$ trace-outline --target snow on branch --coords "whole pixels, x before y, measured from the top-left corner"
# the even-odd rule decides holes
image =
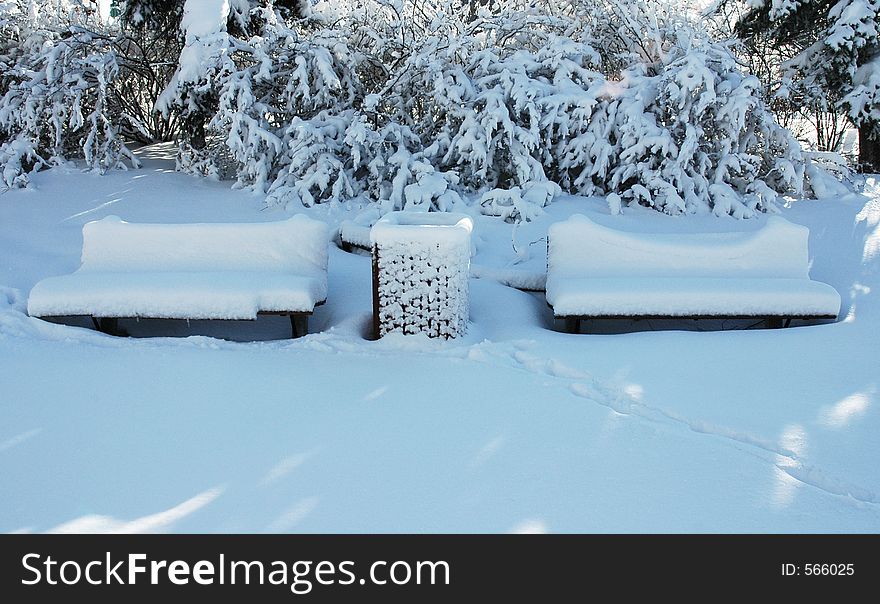
[[[79,27],[70,27],[63,35],[45,30],[32,33],[22,42],[29,51],[21,52],[5,73],[4,91],[0,103],[0,162],[3,185],[10,187],[27,186],[29,173],[40,168],[64,163],[71,157],[80,157],[88,168],[99,172],[139,164],[121,137],[118,116],[114,115],[113,86],[120,69],[111,40]]]

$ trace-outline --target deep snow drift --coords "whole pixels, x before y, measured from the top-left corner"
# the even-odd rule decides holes
[[[782,216],[810,228],[811,278],[832,284],[843,296],[842,322],[777,330],[701,331],[685,320],[661,332],[637,322],[634,333],[569,335],[555,331],[543,294],[517,291],[492,279],[541,285],[546,227],[577,212],[615,228],[650,233],[747,232],[760,228],[767,218],[743,221],[707,216],[673,218],[635,207],[613,216],[605,199],[562,198],[535,221],[515,228],[494,218],[475,216],[473,264],[470,286],[471,323],[466,337],[448,342],[397,336],[367,342],[371,309],[370,258],[330,247],[328,303],[315,312],[309,337],[288,341],[288,322],[270,317],[253,322],[146,321],[123,324],[136,338],[113,338],[80,326],[52,324],[26,317],[27,294],[38,280],[79,268],[82,224],[113,213],[131,222],[257,222],[283,220],[287,212],[263,210],[262,199],[217,183],[176,174],[155,149],[145,149],[143,170],[101,176],[57,169],[33,177],[34,189],[0,193],[0,530],[5,531],[830,531],[880,531],[880,412],[877,405],[880,304],[880,192],[869,183],[866,194],[792,203]],[[326,205],[307,212],[335,227],[345,219],[357,219],[358,208]]]

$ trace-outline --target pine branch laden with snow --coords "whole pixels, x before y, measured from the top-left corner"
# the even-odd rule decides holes
[[[289,28],[271,11],[263,11],[266,23],[262,35],[246,42],[233,41],[236,69],[222,76],[219,91],[219,108],[209,124],[211,130],[223,136],[231,154],[239,166],[237,186],[270,193],[272,203],[284,203],[292,198],[309,205],[328,199],[337,200],[354,196],[352,172],[360,170],[370,157],[362,149],[373,140],[369,133],[358,133],[364,125],[361,116],[352,110],[353,101],[364,96],[355,72],[360,59],[338,31],[315,32],[309,39],[301,40],[299,32]]]
[[[852,79],[841,102],[848,110],[848,114],[855,123],[880,123],[880,0],[842,0],[829,11],[829,19],[834,21],[829,30],[829,34],[824,43],[834,53],[834,66]]]
[[[877,63],[880,52],[880,0],[866,0],[813,1],[805,0],[756,0],[753,4],[753,11],[745,16],[739,27],[749,35],[768,33],[776,41],[796,49],[795,55],[782,65],[781,94],[797,98],[821,111],[842,110],[858,126],[872,126],[876,131],[880,122],[880,68]],[[766,24],[750,28],[747,22],[750,18],[763,15],[766,10]]]
[[[599,129],[609,132],[606,143],[612,146],[598,162],[580,159],[590,180],[580,179],[575,182],[582,194],[618,192],[624,203],[640,203],[670,214],[698,213],[710,210],[716,214],[744,218],[773,209],[778,192],[803,193],[803,160],[799,146],[792,136],[778,125],[761,99],[758,79],[741,74],[728,48],[714,43],[678,39],[655,76],[638,67],[624,73],[622,82],[612,87],[607,108],[596,115],[585,136]],[[574,138],[570,158],[584,146]]]
[[[8,187],[27,186],[29,172],[46,166],[57,165],[74,158],[83,159],[87,168],[100,172],[110,169],[126,169],[126,163],[136,167],[139,163],[120,136],[119,119],[112,106],[113,83],[121,70],[110,38],[76,27],[71,27],[63,36],[47,31],[33,32],[22,43],[27,49],[6,73],[6,89],[0,102],[0,160],[3,182]]]
[[[770,0],[769,15],[771,20],[776,20],[787,17],[797,11],[798,7],[811,0]],[[752,0],[751,4],[756,4],[755,0]]]

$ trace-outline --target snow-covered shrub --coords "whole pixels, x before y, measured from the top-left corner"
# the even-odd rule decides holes
[[[232,156],[239,165],[237,186],[248,187],[260,192],[270,189],[277,199],[291,193],[308,205],[325,198],[336,198],[353,188],[345,183],[345,159],[339,158],[347,133],[357,129],[358,116],[351,109],[355,99],[364,97],[355,72],[359,58],[338,32],[318,32],[304,40],[299,31],[289,28],[273,11],[263,10],[265,25],[261,35],[244,42],[232,39],[234,67],[220,77],[219,107],[209,124],[209,129],[224,137]],[[357,155],[357,149],[351,146],[351,154]]]
[[[480,200],[480,208],[483,214],[497,216],[506,221],[527,222],[535,219],[543,213],[542,208],[549,204],[561,191],[560,186],[550,180],[540,182],[528,182],[522,187],[517,186],[510,189],[503,189],[497,188],[483,194]]]
[[[101,172],[114,168],[126,168],[126,161],[135,166],[139,164],[119,135],[119,117],[112,107],[112,86],[120,69],[111,39],[75,26],[62,34],[45,30],[30,33],[21,43],[24,47],[14,64],[6,72],[6,89],[0,101],[0,160],[3,166],[3,181],[6,186],[26,186],[28,171],[46,166],[60,164],[71,158],[83,159],[88,168]]]
[[[598,56],[589,45],[559,36],[555,25],[544,16],[526,12],[518,14],[503,10],[496,14],[481,13],[479,20],[468,21],[445,15],[432,22],[423,45],[408,59],[389,99],[398,103],[392,109],[397,119],[408,119],[424,143],[423,158],[441,169],[458,173],[461,184],[472,190],[493,189],[482,197],[480,207],[484,212],[512,220],[531,219],[543,207],[545,200],[519,195],[522,187],[558,178],[556,150],[559,138],[567,135],[570,121],[588,118],[597,99],[593,83],[602,80],[601,75],[588,67]],[[407,95],[409,90],[422,90],[422,95]]]
[[[622,84],[610,95],[607,108],[591,128],[602,127],[602,117],[608,120],[606,144],[612,145],[607,170],[602,170],[597,161],[585,162],[592,182],[578,181],[580,192],[617,192],[625,203],[640,203],[670,214],[692,213],[711,209],[715,214],[748,217],[759,211],[769,211],[778,192],[801,193],[803,188],[803,162],[799,145],[787,131],[779,127],[761,100],[759,80],[739,72],[734,58],[725,46],[707,42],[685,45],[679,40],[677,45],[669,50],[656,75],[650,75],[640,65],[625,72]]]
[[[324,112],[306,121],[295,116],[284,133],[284,143],[278,147],[278,152],[283,154],[284,166],[270,188],[269,195],[271,201],[285,203],[293,199],[308,207],[326,200],[349,199],[355,195],[355,185],[345,161],[346,157],[342,149],[346,135],[351,125],[351,113],[337,115]]]
[[[525,184],[552,180],[565,190],[587,195],[617,193],[624,204],[638,203],[672,214],[707,211],[744,217],[771,209],[777,194],[803,192],[803,162],[797,142],[777,124],[763,103],[757,79],[743,74],[727,46],[710,41],[700,28],[678,16],[657,16],[643,4],[610,1],[585,10],[589,18],[555,16],[536,10],[513,13],[503,8],[469,22],[441,13],[430,25],[423,43],[413,51],[382,98],[387,113],[410,126],[423,142],[422,157],[440,170],[456,170],[463,186],[473,190],[491,190],[480,199],[481,210],[513,220],[533,218],[544,204],[518,195]]]
[[[380,208],[385,212],[398,210],[451,211],[464,202],[454,188],[460,183],[457,172],[438,169],[419,146],[419,140],[408,127],[391,122],[383,128],[386,138],[382,145],[376,148],[377,154],[372,175],[374,186],[367,192],[378,195]]]
[[[281,158],[281,168],[268,190],[268,201],[276,205],[296,201],[308,206],[329,201],[338,202],[357,197],[365,197],[377,203],[384,212],[407,209],[416,210],[451,211],[463,200],[453,187],[459,183],[455,172],[437,170],[417,149],[418,141],[409,129],[391,122],[381,129],[374,129],[363,115],[353,109],[336,115],[324,111],[306,121],[295,116],[283,133],[283,154]]]
[[[308,206],[363,197],[385,212],[405,209],[452,210],[466,198],[477,199],[480,211],[512,221],[531,220],[560,192],[617,196],[608,208],[617,211],[629,204],[642,204],[670,214],[705,212],[743,217],[772,209],[778,194],[809,192],[799,146],[766,109],[757,80],[741,71],[726,44],[711,40],[699,25],[648,0],[570,0],[562,6],[548,0],[497,0],[484,4],[447,0],[367,0],[315,3],[262,0],[172,0],[170,13],[149,12],[153,2],[138,0],[128,4],[122,24],[179,14],[180,30],[168,34],[181,49],[174,72],[152,70],[144,82],[129,79],[148,54],[135,52],[137,37],[90,34],[86,28],[54,28],[36,34],[21,15],[11,32],[22,40],[0,49],[0,65],[10,65],[0,80],[0,157],[6,182],[23,183],[30,168],[82,156],[91,167],[103,170],[130,156],[119,133],[145,141],[180,130],[179,168],[217,178],[234,177],[236,185],[267,196],[269,204],[299,203]],[[168,80],[155,105],[157,122],[141,109]]]
[[[227,37],[233,66],[219,76],[219,107],[208,125],[210,135],[223,138],[229,155],[237,165],[237,186],[268,194],[269,204],[301,203],[307,206],[330,201],[337,202],[363,195],[377,201],[386,212],[415,206],[448,211],[460,198],[449,186],[458,183],[456,174],[436,171],[431,163],[422,159],[420,140],[410,129],[379,114],[375,109],[376,99],[362,79],[375,69],[375,62],[349,42],[355,33],[341,24],[329,29],[316,22],[293,28],[270,9],[257,9],[263,26],[261,33],[245,41]]]
[[[605,29],[606,35],[618,38],[616,42],[605,47],[629,48],[630,63],[626,65],[619,50],[615,65],[623,68],[618,74],[605,65],[608,78],[602,98],[585,127],[565,140],[561,165],[570,179],[570,190],[584,195],[616,193],[623,204],[639,203],[672,215],[710,211],[742,218],[773,209],[776,197],[782,193],[802,194],[804,189],[804,162],[798,142],[777,123],[763,101],[758,79],[742,72],[727,45],[709,40],[699,27],[675,15],[652,18],[636,3],[608,2],[608,23],[620,22],[624,27]]]
[[[772,209],[777,194],[803,192],[804,167],[796,141],[776,124],[762,102],[757,80],[742,73],[726,45],[710,41],[698,26],[678,15],[661,13],[644,2],[575,2],[559,11],[547,3],[506,0],[465,13],[457,2],[419,3],[418,9],[407,0],[367,0],[361,3],[318,3],[309,22],[285,20],[273,5],[251,8],[251,20],[263,24],[247,41],[229,34],[224,2],[213,0],[183,13],[188,40],[177,75],[160,107],[198,118],[212,102],[217,105],[204,119],[209,143],[190,140],[184,149],[200,172],[219,175],[218,158],[227,157],[237,175],[237,185],[267,194],[270,204],[313,204],[365,196],[386,211],[414,208],[449,210],[461,201],[460,191],[481,191],[480,210],[510,220],[531,220],[556,193],[530,194],[537,183],[553,182],[566,191],[584,194],[617,194],[621,205],[639,203],[671,214],[709,211],[743,217]],[[199,25],[190,14],[211,12]]]
[[[0,153],[0,166],[5,183],[23,187],[31,170],[64,162],[68,159],[84,159],[87,167],[101,171],[136,163],[126,147],[124,140],[135,139],[145,143],[165,139],[173,133],[176,117],[166,120],[152,113],[154,101],[168,80],[168,54],[176,45],[175,36],[142,29],[121,29],[115,24],[100,21],[97,3],[90,0],[33,0],[0,3],[0,144],[7,144]]]
[[[590,119],[604,77],[595,69],[598,55],[589,44],[558,35],[556,23],[543,16],[502,12],[469,22],[447,15],[435,19],[424,42],[400,68],[400,77],[393,80],[385,106],[394,118],[410,125],[425,143],[424,157],[442,169],[458,171],[462,184],[472,189],[509,188],[557,177],[557,145],[578,125]]]

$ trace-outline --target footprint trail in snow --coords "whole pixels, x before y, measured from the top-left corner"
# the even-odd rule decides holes
[[[763,438],[698,419],[689,418],[674,412],[648,405],[621,387],[603,383],[586,372],[569,366],[555,359],[540,357],[526,352],[527,343],[514,343],[516,350],[506,355],[513,363],[504,363],[538,375],[556,380],[571,394],[607,408],[622,415],[634,417],[646,421],[684,428],[696,433],[727,440],[737,445],[746,445],[759,457],[796,481],[820,490],[830,495],[844,498],[873,506],[880,506],[880,498],[876,493],[830,474],[818,467],[808,463],[794,450],[783,442],[778,444]],[[499,359],[505,356],[494,351],[488,355]]]

